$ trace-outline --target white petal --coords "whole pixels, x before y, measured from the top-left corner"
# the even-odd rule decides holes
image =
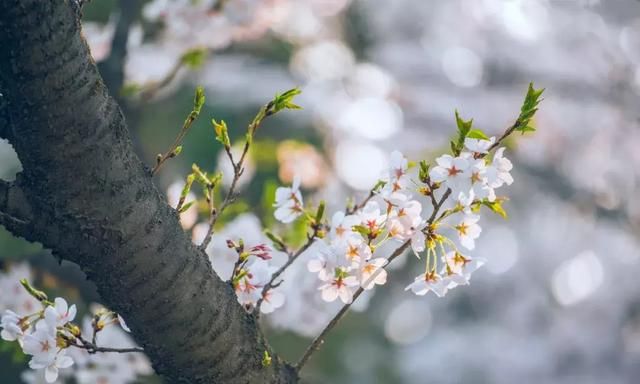
[[[331,286],[326,286],[328,287],[322,288],[322,293],[321,295],[323,300],[327,302],[332,302],[336,300],[338,296],[338,291],[335,287]]]
[[[48,366],[45,370],[45,379],[48,383],[52,383],[56,381],[58,377],[58,368],[55,366]]]

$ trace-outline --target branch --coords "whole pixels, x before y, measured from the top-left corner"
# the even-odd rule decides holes
[[[318,350],[323,343],[326,336],[339,322],[344,316],[356,300],[365,290],[360,286],[357,291],[354,293],[352,302],[349,304],[345,304],[317,337],[313,341],[305,351],[295,366],[295,370],[299,371],[302,369],[314,352]],[[402,254],[410,246],[411,241],[407,240],[388,257],[386,266],[388,265],[396,258]],[[382,269],[378,269],[363,285],[367,285],[369,282],[374,280]]]
[[[307,236],[307,240],[304,245],[299,248],[296,252],[292,253],[288,251],[289,256],[287,262],[278,269],[271,277],[268,283],[263,287],[260,298],[256,304],[255,312],[258,317],[260,314],[260,308],[265,296],[269,290],[278,286],[281,282],[276,284],[275,282],[280,275],[285,272],[288,267],[303,253],[313,244],[317,236],[321,226],[319,223],[314,223],[313,230],[311,234]]]
[[[335,327],[348,311],[351,306],[364,291],[363,287],[359,287],[354,294],[351,303],[345,304],[317,337],[311,343],[295,366],[296,370],[300,371],[315,351],[319,349],[328,333]],[[444,204],[452,194],[451,187],[447,189],[439,200],[436,200],[433,188],[431,191],[431,199],[433,207],[432,213],[426,223],[425,228],[430,228],[433,223],[444,216],[437,216]],[[502,136],[491,146],[490,151],[496,148],[523,123],[518,119],[512,126],[508,128]],[[410,246],[411,240],[406,241],[390,255],[384,268],[386,268],[391,262],[405,251]],[[383,268],[379,268],[365,283],[365,286],[376,278]],[[374,187],[363,205],[371,198],[375,187]],[[432,185],[429,180],[428,185],[431,189]]]
[[[144,349],[136,347],[128,348],[119,348],[101,347],[96,345],[95,337],[93,341],[89,341],[81,337],[77,339],[81,342],[78,344],[70,344],[77,348],[86,350],[90,354],[111,352],[112,353],[144,353]]]
[[[38,213],[23,234],[27,240],[40,242],[62,258],[77,263],[97,288],[106,306],[126,317],[136,343],[143,347],[155,370],[172,383],[295,383],[298,379],[296,372],[271,351],[252,316],[248,315],[239,304],[231,287],[217,277],[203,253],[195,247],[180,226],[178,216],[154,185],[148,170],[133,151],[126,123],[118,105],[108,93],[80,33],[80,25],[68,0],[3,0],[0,4],[0,79],[10,107],[14,146],[24,168],[18,184],[31,210]],[[262,357],[266,350],[272,358],[270,366],[262,366]],[[12,206],[13,188],[9,188],[9,201]]]
[[[234,173],[233,179],[228,191],[221,205],[217,210],[212,208],[210,212],[209,229],[204,239],[200,245],[200,249],[204,251],[212,240],[215,225],[218,219],[227,207],[234,202],[237,197],[236,190],[237,184],[244,171],[244,163],[255,134],[263,122],[267,117],[272,116],[283,109],[298,109],[301,108],[291,102],[292,98],[301,92],[295,88],[280,95],[276,95],[274,99],[262,107],[249,125],[247,131],[245,143],[240,158],[237,163],[234,160],[226,129],[226,124],[223,120],[219,123],[212,121],[217,132],[220,128],[220,133],[217,133],[217,140],[223,143],[225,151],[233,167]]]
[[[109,57],[97,65],[108,89],[118,98],[124,82],[124,66],[127,54],[127,46],[131,25],[138,19],[141,7],[140,0],[119,0],[118,18],[113,39],[111,45],[111,49]]]

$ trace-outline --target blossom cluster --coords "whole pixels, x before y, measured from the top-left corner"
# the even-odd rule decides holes
[[[124,384],[136,381],[139,375],[147,375],[153,373],[146,357],[139,353],[125,355],[117,353],[97,353],[97,343],[105,343],[123,348],[135,348],[135,343],[124,333],[130,331],[121,316],[98,306],[92,316],[85,316],[82,320],[82,328],[74,323],[78,311],[76,305],[70,305],[64,298],[58,297],[52,302],[48,301],[45,294],[32,288],[26,279],[20,282],[20,277],[30,276],[30,268],[25,264],[16,266],[6,273],[0,273],[0,286],[4,292],[11,292],[13,295],[2,295],[0,306],[3,311],[0,321],[0,336],[4,341],[17,342],[23,352],[30,357],[29,366],[32,370],[23,373],[22,378],[26,383],[60,383],[69,378],[80,384],[103,382]]]
[[[407,243],[418,257],[425,253],[426,269],[406,288],[417,295],[423,295],[430,291],[441,297],[454,287],[468,284],[472,273],[484,264],[484,260],[471,258],[464,252],[473,250],[481,232],[479,210],[483,204],[494,210],[500,209],[501,199],[496,196],[496,188],[513,183],[510,173],[512,165],[504,156],[504,148],[498,149],[489,161],[488,155],[495,143],[496,138],[486,139],[465,138],[463,150],[456,156],[444,155],[436,159],[436,164],[430,170],[425,166],[418,181],[409,176],[411,168],[408,160],[398,151],[391,153],[389,170],[369,198],[360,206],[334,213],[328,226],[328,235],[319,240],[320,249],[306,267],[319,278],[322,299],[330,303],[338,299],[350,305],[357,290],[368,290],[387,282],[387,273],[384,269],[390,259],[380,254],[381,244],[392,241],[398,244]],[[281,187],[276,191],[275,218],[284,223],[290,223],[305,213],[299,183],[294,180],[292,187]],[[435,217],[449,195],[454,197],[454,203],[448,205],[439,217]],[[422,204],[426,197],[431,198],[433,210],[429,213]],[[441,203],[435,195],[441,190]]]
[[[255,245],[245,250],[243,243],[237,244],[229,240],[228,247],[236,250],[238,254],[238,261],[232,275],[232,283],[238,299],[239,303],[244,306],[247,310],[253,310],[261,301],[260,311],[265,314],[270,313],[284,304],[285,298],[284,294],[275,288],[265,288],[271,280],[272,275],[276,272],[278,268],[269,262],[272,258],[270,253],[271,249],[265,244],[261,244]]]

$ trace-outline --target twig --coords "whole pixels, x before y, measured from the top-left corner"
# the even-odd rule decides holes
[[[346,215],[350,215],[353,214],[359,210],[364,208],[364,207],[376,194],[375,192],[377,188],[376,186],[369,191],[369,193],[365,199],[361,202],[351,207],[347,207],[346,210]]]
[[[234,163],[233,156],[230,149],[224,148],[230,160],[234,170],[234,176],[226,196],[218,209],[210,209],[209,229],[204,239],[200,245],[200,249],[205,250],[211,241],[214,231],[215,224],[220,216],[225,210],[230,205],[234,202],[237,197],[235,189],[240,178],[244,170],[243,165],[251,143],[248,140],[245,145],[241,156],[237,163]],[[212,203],[213,199],[211,199]]]
[[[282,282],[275,283],[276,279],[303,253],[313,244],[317,236],[321,226],[320,223],[314,223],[312,234],[307,236],[307,240],[295,253],[287,252],[289,256],[285,264],[280,267],[271,277],[268,283],[263,287],[260,298],[256,304],[255,310],[256,316],[260,316],[260,308],[265,296],[269,290],[278,286]]]
[[[198,117],[205,100],[203,87],[197,87],[194,99],[194,105],[192,110],[184,122],[182,127],[179,133],[171,147],[166,153],[158,155],[155,166],[150,173],[154,176],[166,160],[174,157],[179,154],[180,149],[179,148],[180,144],[184,138],[194,122]]]
[[[154,81],[143,85],[140,92],[140,96],[142,100],[147,101],[151,99],[156,95],[158,91],[170,84],[176,77],[182,68],[185,64],[181,59],[176,62],[168,73],[163,78],[158,81]]]
[[[361,285],[356,291],[353,296],[351,303],[344,305],[340,310],[332,319],[318,336],[311,343],[295,366],[296,371],[300,371],[315,351],[317,351],[322,344],[327,334],[336,326],[359,296],[363,293],[364,290]],[[434,208],[431,215],[427,221],[426,228],[430,227],[435,221],[441,208],[453,192],[449,187],[437,202],[431,190],[432,198],[432,203]],[[411,241],[407,240],[388,257],[385,267],[379,269],[371,275],[367,282],[365,282],[365,286],[376,278],[379,273],[390,264],[393,260],[404,252],[410,246]],[[520,124],[518,120],[513,126],[509,127],[505,133],[492,146],[490,150],[494,149],[516,129]]]
[[[344,316],[354,302],[364,291],[363,287],[359,287],[354,294],[351,304],[345,304],[340,310],[332,319],[323,330],[312,342],[306,350],[295,366],[296,371],[300,371],[315,351],[317,351],[323,343],[326,336],[339,322]],[[403,253],[410,245],[411,241],[407,240],[388,257],[386,265],[389,265],[392,261]],[[383,268],[379,268],[374,274],[373,273],[364,285],[368,285],[369,282],[374,280]]]
[[[97,346],[94,342],[89,341],[81,337],[79,337],[80,344],[70,344],[73,346],[81,349],[85,349],[89,354],[93,354],[101,352],[126,353],[144,353],[144,349],[136,347],[126,348],[119,348],[101,347]]]

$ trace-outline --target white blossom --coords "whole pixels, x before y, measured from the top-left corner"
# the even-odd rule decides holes
[[[489,140],[481,139],[465,138],[464,143],[465,147],[470,151],[477,154],[487,154],[491,146],[495,143],[496,139],[495,137],[491,137]]]
[[[276,209],[274,213],[275,218],[283,223],[290,223],[303,213],[303,204],[302,195],[299,189],[300,187],[300,176],[295,176],[291,187],[279,187],[276,191],[276,196],[274,205]]]
[[[366,290],[372,289],[376,285],[382,285],[386,283],[387,279],[387,272],[383,269],[387,262],[386,258],[371,258],[366,260],[362,260],[355,264],[356,273],[360,286]]]
[[[461,192],[466,193],[470,190],[470,178],[468,170],[469,166],[469,159],[465,157],[453,157],[447,154],[437,158],[436,161],[437,165],[432,168],[429,174],[432,181],[439,183],[445,183],[447,187],[452,189],[455,195]]]
[[[514,180],[510,173],[513,167],[512,162],[503,156],[505,148],[501,147],[495,153],[491,165],[487,167],[486,174],[488,185],[492,188],[498,188],[505,184],[510,185],[512,184]]]
[[[0,333],[1,339],[8,341],[16,341],[24,335],[24,331],[21,326],[21,318],[14,312],[10,310],[5,310],[0,322],[0,327],[2,327],[2,331]]]
[[[54,306],[48,306],[45,310],[45,320],[54,323],[59,327],[64,325],[74,320],[77,311],[75,304],[70,307],[64,298],[57,297],[54,301]]]
[[[338,276],[333,278],[327,283],[318,288],[322,291],[322,299],[328,302],[332,302],[339,298],[345,304],[350,304],[353,299],[353,288],[359,284],[357,280],[354,276],[346,276],[348,277]]]
[[[419,296],[426,295],[429,291],[433,291],[438,297],[443,297],[446,293],[448,289],[448,282],[439,275],[434,271],[430,271],[432,272],[427,272],[416,277],[413,283],[406,287],[405,290],[411,290],[415,294]]]
[[[459,224],[455,226],[455,228],[459,236],[460,244],[464,247],[469,250],[473,250],[475,247],[475,241],[480,235],[482,228],[476,223],[480,220],[480,216],[475,214],[467,213]]]
[[[359,218],[353,215],[345,215],[345,213],[341,211],[337,211],[332,217],[331,222],[331,228],[329,234],[331,240],[333,244],[340,244],[346,242],[350,238],[354,236],[358,236],[359,235],[352,230],[352,226],[359,224]]]
[[[444,280],[448,282],[447,288],[451,289],[459,285],[468,285],[472,273],[484,265],[487,262],[481,258],[473,258],[465,256],[456,251],[452,251],[443,255],[442,259],[445,264],[442,274],[445,276]]]

